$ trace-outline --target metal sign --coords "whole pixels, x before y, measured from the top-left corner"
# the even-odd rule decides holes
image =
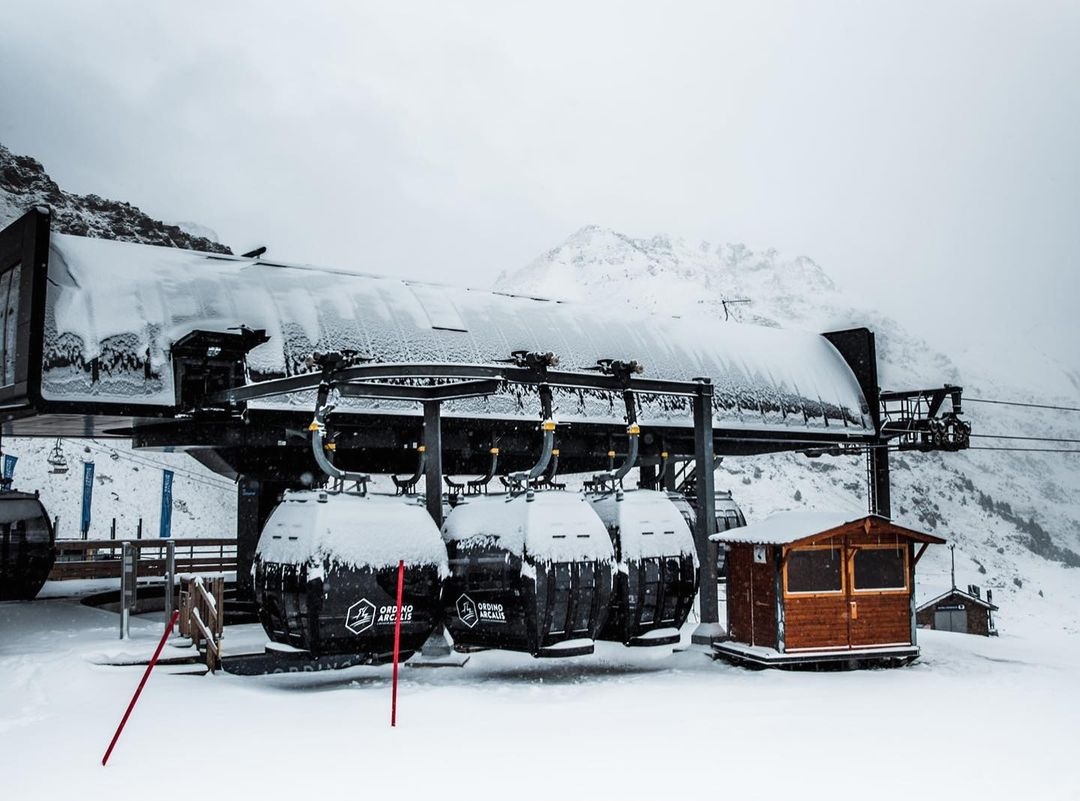
[[[94,471],[95,467],[93,462],[85,462],[84,467],[82,507],[81,529],[84,539],[89,531],[91,519],[91,512],[93,489]]]
[[[169,538],[171,534],[172,493],[174,473],[170,470],[164,470],[163,474],[161,508],[160,525],[160,529],[159,534],[160,538]]]
[[[13,477],[18,457],[9,454],[5,454],[3,464],[3,479],[6,481],[10,481]]]

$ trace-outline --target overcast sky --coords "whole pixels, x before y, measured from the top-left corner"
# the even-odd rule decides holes
[[[937,337],[957,328],[940,320],[954,313],[977,335],[1013,338],[1068,332],[1055,348],[1079,364],[1080,214],[1080,2],[1038,2],[546,3],[326,3],[208,2],[35,2],[6,4],[0,26],[0,140],[17,152],[36,156],[65,188],[131,201],[158,218],[204,223],[237,250],[269,243],[274,258],[362,267],[377,272],[487,286],[503,268],[518,268],[586,223],[606,225],[636,237],[659,233],[768,247],[813,257],[836,279]]]

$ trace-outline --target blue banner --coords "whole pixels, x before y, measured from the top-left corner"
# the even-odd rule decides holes
[[[91,510],[93,490],[94,468],[94,462],[84,462],[84,468],[81,529],[84,539],[90,527],[91,517]]]
[[[8,481],[12,480],[18,458],[16,456],[5,454],[3,464],[3,478]]]
[[[169,538],[171,535],[171,525],[172,493],[174,473],[170,470],[164,470],[163,475],[161,509],[160,524],[160,538]]]

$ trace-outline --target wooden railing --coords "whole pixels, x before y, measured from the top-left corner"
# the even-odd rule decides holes
[[[221,646],[224,624],[224,579],[220,577],[204,579],[199,577],[181,579],[179,629],[182,636],[190,637],[197,648],[204,654],[207,666],[210,671],[216,671],[221,663]]]
[[[166,539],[142,540],[56,540],[57,559],[48,578],[53,581],[94,578],[115,578],[121,575],[121,550],[123,542],[130,542],[137,552],[137,574],[141,577],[164,577],[166,569]],[[171,540],[175,545],[175,569],[177,574],[190,573],[204,574],[236,571],[236,540],[232,538],[182,538]]]

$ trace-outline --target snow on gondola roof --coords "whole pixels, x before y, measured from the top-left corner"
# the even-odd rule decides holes
[[[418,282],[346,270],[278,263],[52,233],[51,237],[42,392],[47,400],[173,406],[176,399],[168,353],[173,343],[194,329],[222,331],[242,325],[266,330],[271,339],[248,354],[253,381],[306,372],[305,360],[312,352],[350,349],[385,362],[494,364],[516,350],[555,352],[566,370],[589,368],[600,359],[634,359],[643,364],[649,377],[686,381],[704,375],[715,382],[714,421],[718,428],[828,432],[839,437],[871,434],[872,422],[856,377],[832,344],[821,335],[711,320],[639,315],[623,310]],[[511,390],[486,398],[455,401],[446,405],[446,416],[516,419],[534,416],[536,411]],[[621,408],[602,393],[562,392],[556,396],[560,420],[570,422],[621,422]],[[642,398],[641,423],[691,426],[690,407],[684,398]],[[416,414],[414,403],[349,399],[339,404],[351,411]],[[253,408],[310,407],[309,393],[255,402]]]
[[[258,544],[258,554],[263,561],[302,565],[312,560],[316,563],[336,563],[377,569],[395,567],[401,559],[410,565],[436,565],[444,576],[448,574],[446,551],[437,527],[418,500],[396,496],[368,495],[302,490],[287,492],[268,520]]]
[[[605,526],[580,493],[551,490],[530,492],[514,496],[506,495],[475,496],[464,499],[450,512],[443,527],[443,536],[447,541],[458,542],[497,540],[500,547],[538,562],[561,562],[588,559],[611,561],[614,556],[613,547]]]
[[[622,560],[626,561],[654,557],[690,555],[697,564],[697,556],[692,535],[680,511],[664,492],[639,489],[587,496],[591,506],[607,527],[619,527]]]

